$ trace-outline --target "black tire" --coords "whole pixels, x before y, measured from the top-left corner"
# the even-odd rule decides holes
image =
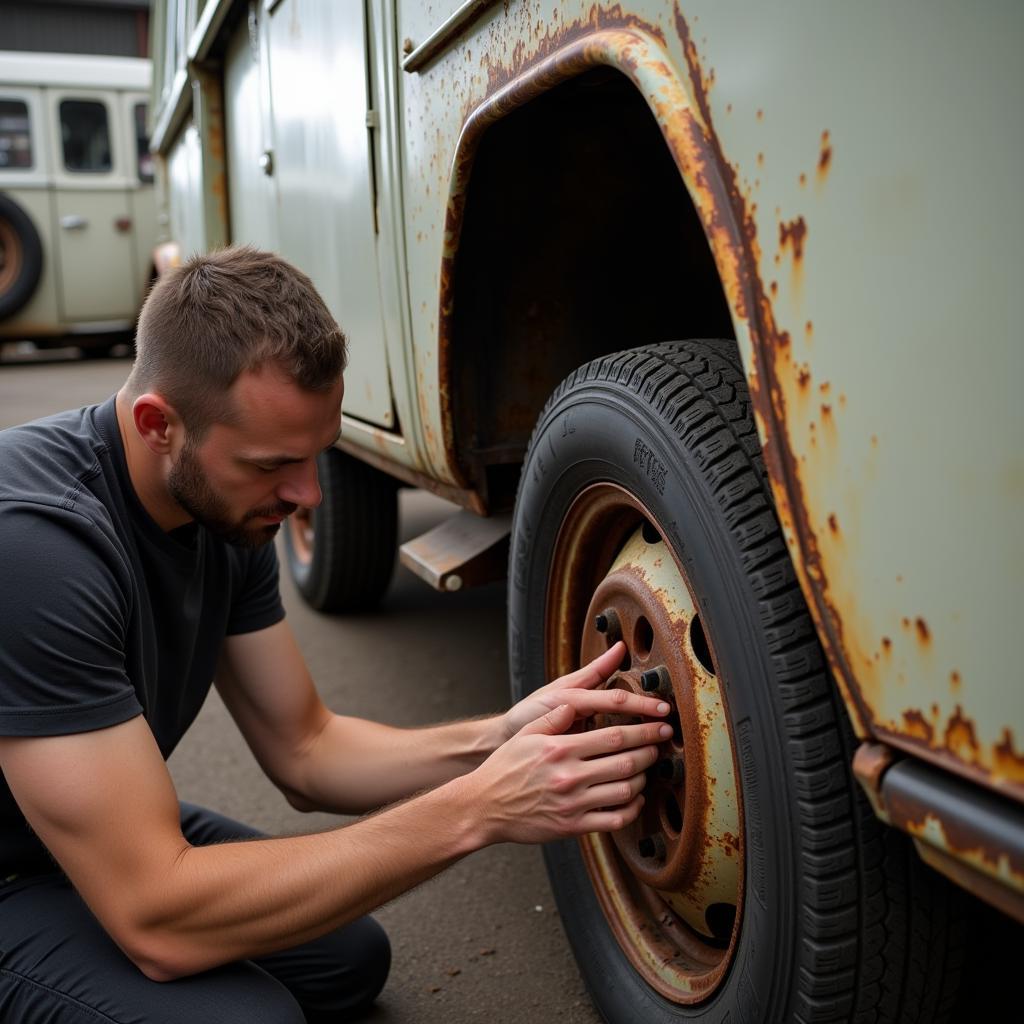
[[[309,524],[311,536],[305,543],[300,533],[301,521],[291,516],[284,533],[289,570],[300,594],[312,608],[325,612],[366,611],[377,605],[386,593],[394,567],[397,545],[397,483],[392,477],[335,448],[320,455],[317,466],[323,501],[311,514]]]
[[[30,300],[41,277],[43,266],[43,253],[40,237],[31,219],[18,203],[0,192],[0,320],[13,316]]]
[[[508,595],[513,699],[546,683],[545,620],[553,553],[566,511],[585,487],[605,481],[619,485],[647,506],[690,586],[714,655],[728,719],[744,817],[745,886],[729,969],[705,1001],[687,1004],[661,995],[642,978],[614,937],[576,841],[550,844],[544,854],[565,929],[587,985],[604,1019],[615,1024],[697,1021],[742,1024],[793,1022],[933,1022],[945,1021],[956,994],[964,948],[963,896],[920,862],[905,837],[879,824],[850,770],[855,739],[828,671],[775,514],[735,343],[691,341],[650,346],[602,358],[578,370],[558,387],[539,419],[523,467],[513,524]]]

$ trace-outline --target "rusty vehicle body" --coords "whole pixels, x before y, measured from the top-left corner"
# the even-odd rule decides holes
[[[726,5],[704,2],[374,0],[337,6],[306,0],[168,2],[156,5],[153,149],[163,168],[170,241],[184,253],[247,241],[277,250],[311,274],[351,339],[341,451],[409,485],[426,487],[480,516],[510,513],[529,442],[549,395],[578,367],[629,348],[680,338],[730,339],[741,366],[782,535],[858,748],[847,762],[880,820],[909,836],[926,862],[965,889],[1024,922],[1024,682],[1013,637],[1016,612],[1024,603],[1024,418],[1016,391],[1024,375],[1024,350],[1012,340],[1017,241],[1024,223],[1015,177],[1022,158],[1021,8],[906,5],[883,12],[854,5]],[[493,576],[495,531],[476,539],[460,527],[407,559],[441,589]],[[687,572],[655,585],[653,562],[634,538],[633,556],[608,554],[604,588],[626,595],[625,565],[646,588],[623,597],[636,623],[686,603]],[[715,845],[742,853],[742,803],[695,737],[684,748],[703,767]],[[719,983],[713,969],[693,991],[652,971],[647,981],[677,1007],[693,1006]],[[637,439],[632,470],[646,488],[664,479],[664,458]],[[602,503],[640,510],[642,501],[594,493],[574,514],[601,517]],[[742,905],[745,876],[726,853],[711,859]],[[574,663],[597,642],[571,633],[566,660],[549,644],[547,666]],[[650,888],[677,891],[704,855],[695,851],[669,882],[650,875]],[[596,842],[587,852],[592,876],[615,858]],[[741,742],[736,722],[708,734]],[[692,657],[684,671],[711,684]]]

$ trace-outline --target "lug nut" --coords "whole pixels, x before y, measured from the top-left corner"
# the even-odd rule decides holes
[[[662,758],[655,764],[655,773],[658,778],[673,785],[680,785],[684,782],[685,774],[685,770],[683,762],[680,758]]]
[[[660,666],[646,671],[641,676],[641,686],[645,693],[656,693],[666,699],[673,696],[670,676],[665,666]]]
[[[640,838],[638,845],[639,851],[642,857],[650,859],[652,858],[661,860],[665,859],[666,849],[664,840],[662,836],[656,834]]]
[[[595,617],[595,627],[597,631],[605,635],[610,646],[621,639],[621,624],[617,612],[609,607]]]

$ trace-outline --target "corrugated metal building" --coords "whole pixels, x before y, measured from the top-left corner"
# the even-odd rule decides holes
[[[113,55],[117,56],[148,57],[149,0],[0,0],[0,50]]]

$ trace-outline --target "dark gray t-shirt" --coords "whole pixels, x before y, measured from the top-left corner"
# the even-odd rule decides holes
[[[166,533],[147,515],[129,480],[113,399],[0,432],[0,736],[41,736],[93,731],[144,715],[164,757],[168,757],[196,715],[208,693],[225,636],[263,629],[283,619],[273,544],[250,551],[230,546],[195,523]],[[27,826],[5,781],[0,778],[0,876],[36,863],[47,856]]]

